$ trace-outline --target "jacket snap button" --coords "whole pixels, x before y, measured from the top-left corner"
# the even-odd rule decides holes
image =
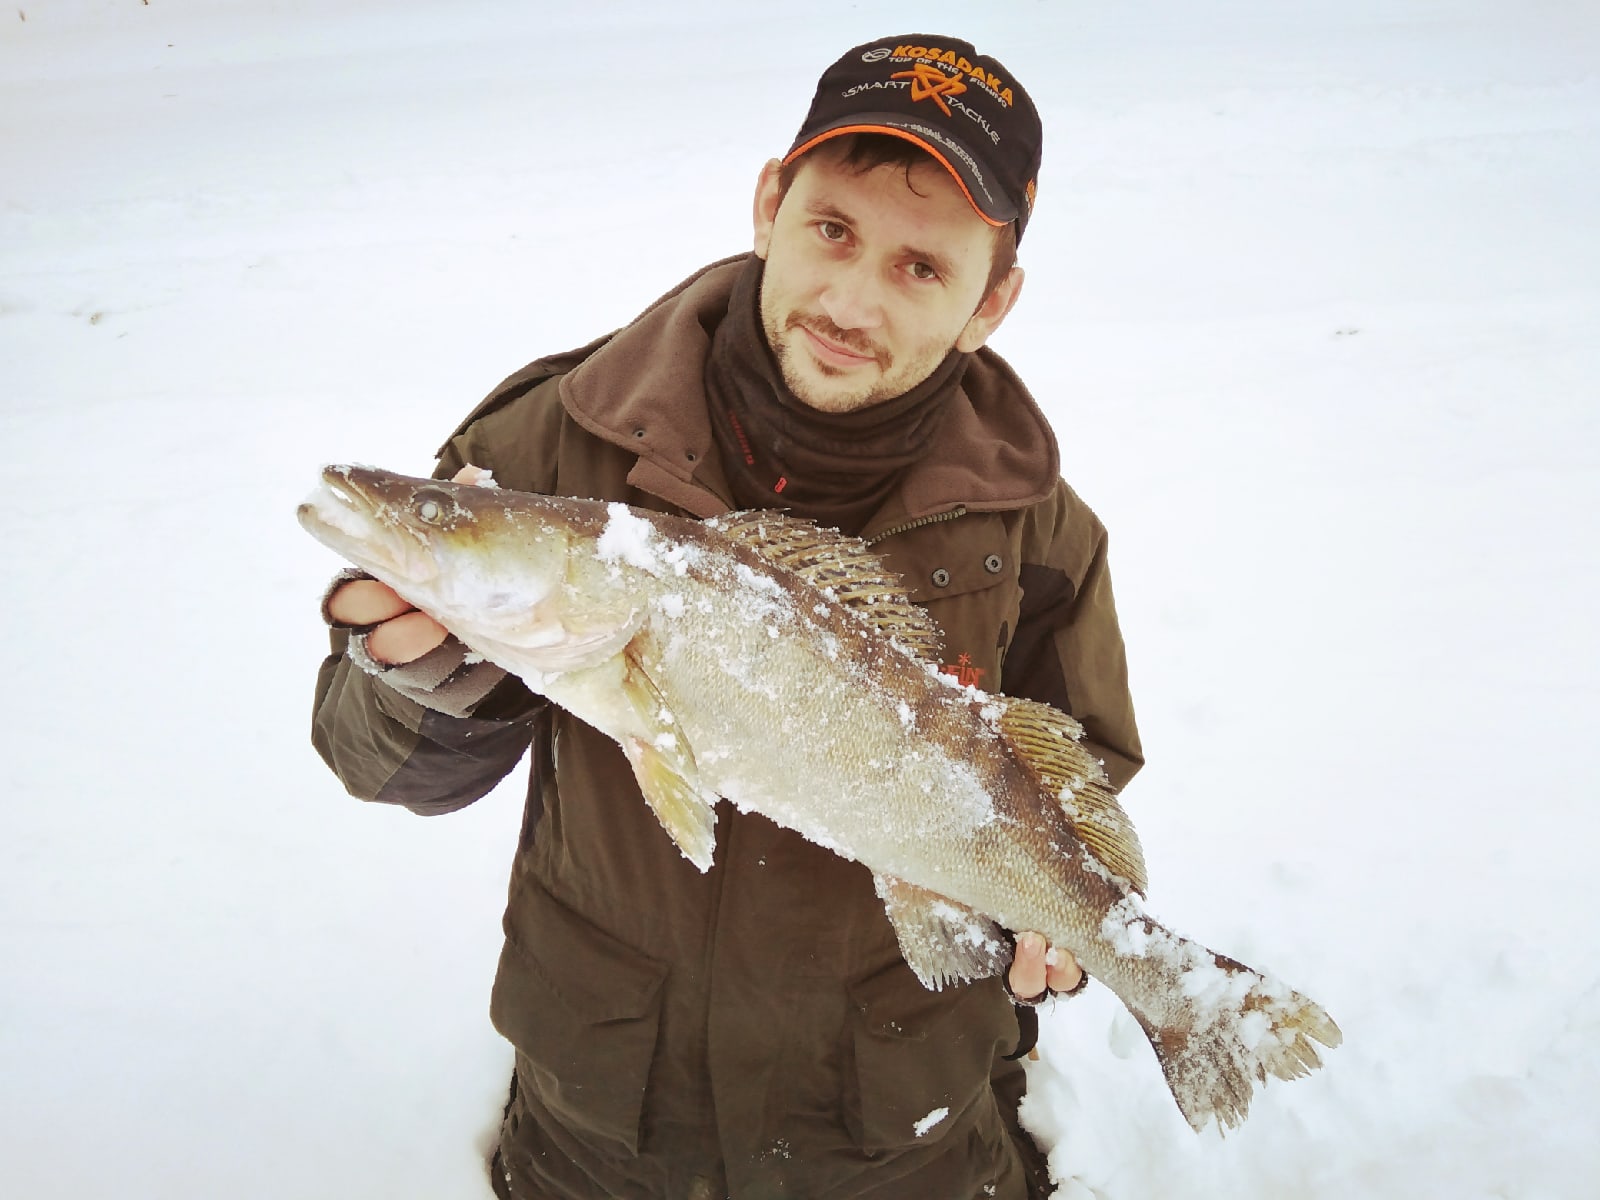
[[[945,568],[940,568],[933,571],[931,576],[931,580],[934,586],[941,588],[948,586],[951,578],[949,573]]]
[[[986,571],[992,574],[997,574],[1001,571],[1003,564],[1002,558],[996,554],[991,554],[984,559],[984,567]]]
[[[646,430],[642,428],[636,428],[633,432],[633,436],[638,439],[643,439],[646,435]]]

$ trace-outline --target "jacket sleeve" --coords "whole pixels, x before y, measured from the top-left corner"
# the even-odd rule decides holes
[[[1107,534],[1099,519],[1062,483],[1053,504],[1041,506],[1035,530],[1025,540],[1020,575],[1022,593],[1017,628],[1006,654],[1005,691],[1049,704],[1077,718],[1113,784],[1122,789],[1145,762],[1130,694],[1125,648],[1116,612],[1107,557]]]
[[[485,795],[514,767],[528,747],[538,704],[520,683],[510,676],[490,687],[468,713],[457,715],[427,707],[416,698],[417,690],[366,671],[348,654],[351,630],[332,629],[329,654],[318,673],[312,732],[314,747],[350,793],[360,799],[399,804],[426,816],[454,811]]]
[[[342,628],[330,621],[330,649],[317,675],[312,727],[312,744],[349,793],[361,799],[398,804],[425,816],[457,810],[486,794],[515,766],[529,746],[536,716],[544,703],[515,678],[489,663],[470,660],[463,645],[453,637],[418,661],[398,666],[379,664],[365,651],[365,629]],[[507,456],[485,421],[475,418],[532,389],[548,375],[531,369],[507,380],[441,450],[435,476],[447,478],[467,462],[494,470],[503,484],[538,491],[527,461],[534,453]],[[347,571],[335,579],[334,586],[356,574]]]

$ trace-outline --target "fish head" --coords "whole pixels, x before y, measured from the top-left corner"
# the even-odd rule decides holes
[[[548,671],[568,670],[616,653],[638,627],[637,604],[624,592],[575,586],[574,573],[593,558],[593,546],[606,519],[603,505],[469,484],[406,476],[369,467],[337,465],[324,468],[321,485],[298,508],[299,523],[314,537],[444,625],[463,642],[504,665]]]

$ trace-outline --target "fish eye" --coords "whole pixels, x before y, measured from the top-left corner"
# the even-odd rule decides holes
[[[420,521],[430,524],[441,522],[451,510],[449,497],[434,489],[426,489],[413,497],[413,511]]]

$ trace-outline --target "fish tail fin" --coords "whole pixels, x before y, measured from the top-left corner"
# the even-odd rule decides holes
[[[1256,1085],[1271,1077],[1287,1080],[1303,1076],[1322,1065],[1318,1045],[1334,1048],[1343,1040],[1338,1026],[1319,1004],[1243,964],[1171,934],[1167,936],[1184,942],[1185,961],[1176,988],[1159,1016],[1131,1008],[1151,1043],[1181,1113],[1198,1132],[1213,1118],[1222,1132],[1241,1124],[1248,1112]]]

